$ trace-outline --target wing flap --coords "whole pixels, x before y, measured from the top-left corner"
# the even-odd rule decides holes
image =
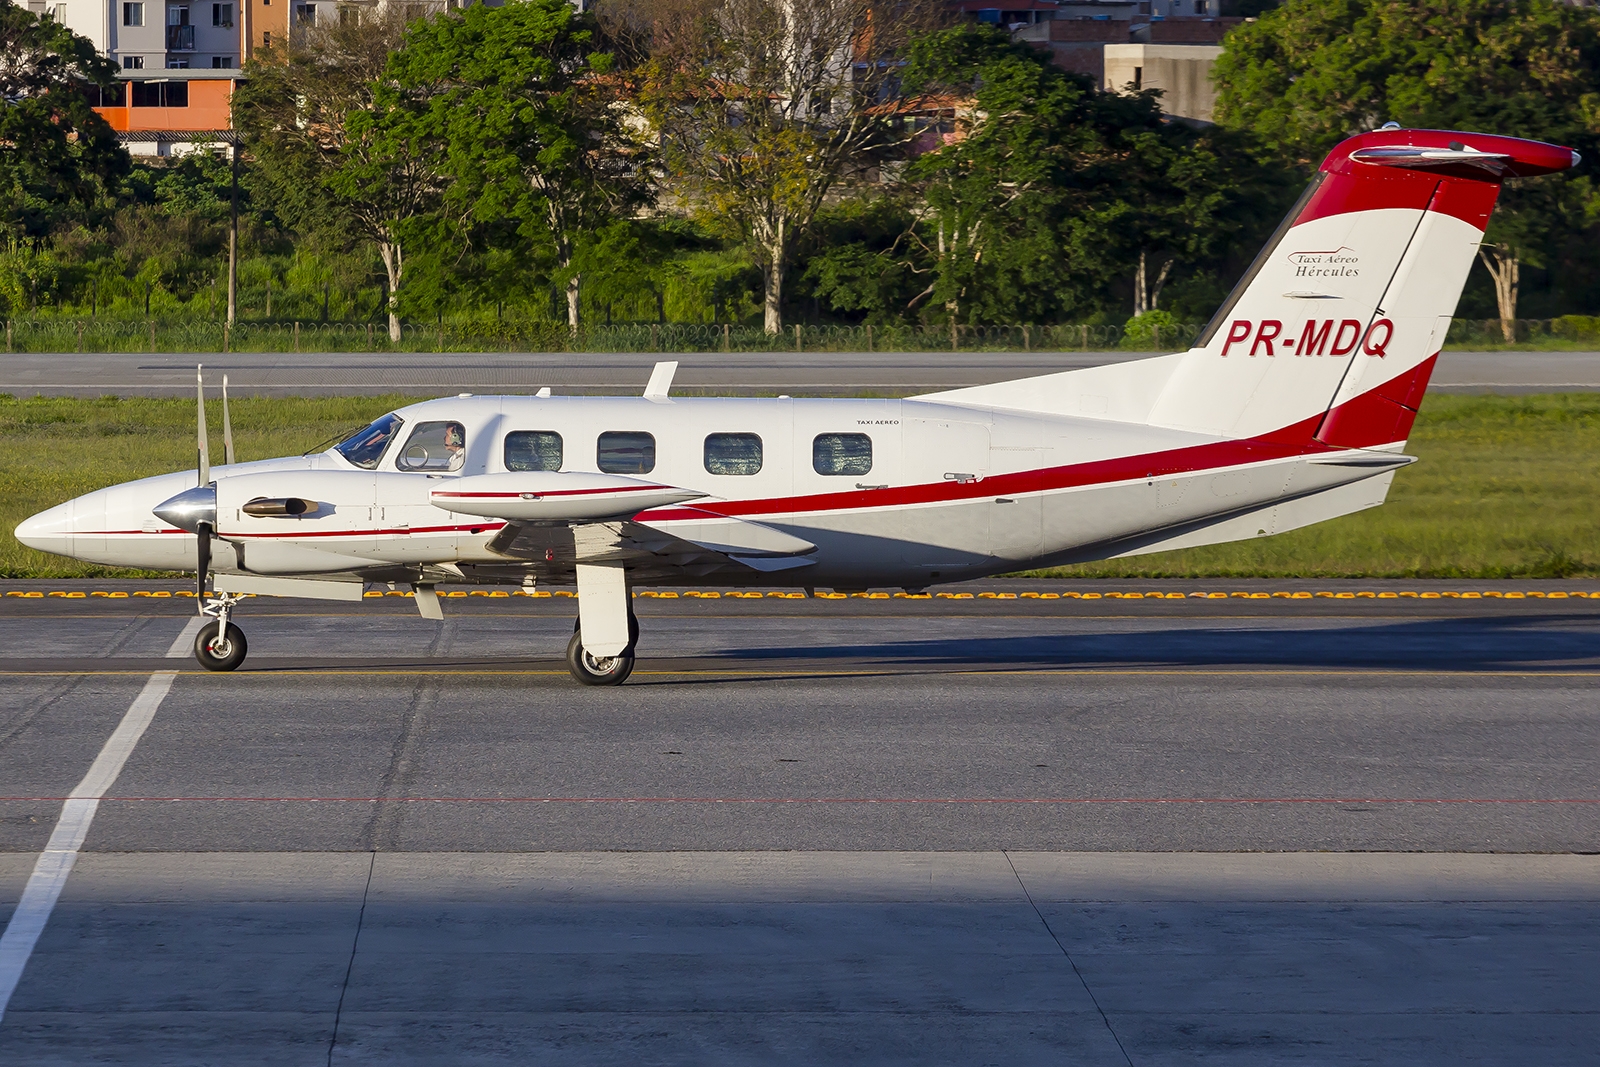
[[[736,557],[780,557],[801,556],[816,551],[816,545],[770,526],[691,507],[665,509],[659,514],[645,513],[635,516],[634,523],[716,552]]]

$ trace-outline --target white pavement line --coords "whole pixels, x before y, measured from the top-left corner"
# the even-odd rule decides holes
[[[114,782],[172,686],[177,672],[153,673],[99,753],[85,777],[69,795],[56,826],[25,887],[20,900],[0,940],[0,1021],[25,967],[74,866],[97,809],[99,801]]]
[[[196,615],[188,621],[165,654],[165,658],[182,658],[191,654],[193,645],[201,627],[207,620],[206,616]]]

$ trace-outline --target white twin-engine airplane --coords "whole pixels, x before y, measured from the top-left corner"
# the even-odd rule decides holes
[[[202,385],[198,471],[144,479],[84,495],[22,522],[15,536],[36,549],[112,566],[198,572],[202,625],[194,649],[205,668],[229,671],[245,658],[246,639],[230,617],[242,593],[359,600],[366,582],[410,584],[422,617],[440,619],[437,582],[577,584],[579,621],[566,653],[573,678],[588,685],[620,684],[632,670],[637,633],[631,586],[711,581],[852,589],[889,585],[913,589],[1010,571],[1217,543],[1283,532],[1383,503],[1395,470],[1413,460],[1402,451],[1504,177],[1544,175],[1577,165],[1575,151],[1523,139],[1389,127],[1340,144],[1193,348],[1185,353],[903,399],[670,398],[673,363],[659,364],[642,398],[465,395],[417,403],[386,415],[323,453],[250,463],[209,468]]]

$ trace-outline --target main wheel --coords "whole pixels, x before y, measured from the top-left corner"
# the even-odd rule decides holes
[[[572,635],[567,650],[567,662],[573,678],[580,684],[594,686],[619,685],[630,675],[635,663],[632,645],[617,656],[606,657],[595,657],[583,648],[580,630]]]
[[[201,666],[210,671],[231,671],[238,667],[246,657],[248,646],[242,630],[230,621],[223,632],[220,623],[208,623],[202,626],[195,639],[194,653]]]

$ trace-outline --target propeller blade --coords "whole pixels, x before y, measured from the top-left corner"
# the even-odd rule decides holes
[[[222,381],[222,399],[223,435],[225,454],[225,463],[232,466],[235,462],[235,458],[228,401],[228,378],[225,374]]]
[[[197,583],[196,590],[197,602],[203,606],[205,602],[205,590],[208,578],[211,555],[212,528],[209,523],[200,522],[196,530],[197,556]]]
[[[203,389],[203,365],[197,365],[197,390],[198,410],[197,429],[198,451],[198,485],[205,486],[211,481],[208,445],[208,436]]]

